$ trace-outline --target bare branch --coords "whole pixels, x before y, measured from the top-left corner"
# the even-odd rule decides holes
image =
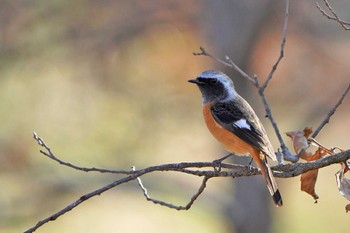
[[[340,98],[333,108],[332,108],[326,116],[325,118],[314,132],[311,136],[311,138],[315,138],[326,124],[330,122],[329,121],[331,117],[335,112],[336,110],[341,104],[343,100],[349,91],[350,89],[350,84],[349,82],[348,86],[345,91]]]
[[[255,83],[254,79],[237,66],[228,56],[225,56],[226,61],[223,60],[209,53],[202,47],[200,47],[201,52],[193,52],[193,55],[198,56],[202,55],[210,57],[220,63],[231,68],[232,68],[238,72],[245,78],[251,82],[255,85]]]
[[[291,154],[289,150],[285,144],[283,139],[276,122],[275,121],[272,114],[271,110],[267,101],[264,93],[264,89],[258,84],[259,88],[259,94],[261,98],[264,105],[267,116],[269,119],[274,129],[276,135],[279,141],[284,157],[287,161],[297,162],[298,160],[298,158],[297,158]],[[283,159],[281,154],[279,153],[277,153],[277,158],[279,163],[283,163]],[[259,83],[258,78],[256,78],[256,82]]]
[[[36,140],[38,144],[46,149],[46,151],[40,150],[41,153],[51,159],[57,162],[62,165],[78,170],[86,172],[91,172],[91,171],[95,172],[106,173],[127,174],[131,174],[130,171],[126,170],[111,170],[107,169],[97,168],[92,167],[92,168],[81,167],[64,161],[58,158],[52,151],[45,143],[42,138],[38,137],[37,133],[35,132],[33,132],[33,136],[35,140]]]
[[[326,6],[329,10],[333,16],[330,15],[325,12],[320,6],[318,2],[316,2],[316,6],[322,14],[326,17],[331,20],[333,20],[337,22],[346,30],[350,30],[350,23],[343,20],[339,18],[339,17],[333,8],[332,8],[327,0],[323,0]]]
[[[100,195],[104,192],[109,190],[115,187],[131,181],[137,179],[146,199],[156,204],[179,210],[188,210],[204,190],[209,179],[215,177],[237,177],[258,175],[262,173],[258,168],[235,164],[222,163],[220,167],[226,169],[218,171],[218,170],[212,168],[218,165],[216,160],[212,162],[182,163],[166,164],[153,166],[137,170],[133,168],[129,171],[124,171],[128,173],[125,177],[84,195],[61,210],[46,218],[40,221],[34,226],[25,231],[27,233],[33,232],[45,224],[51,221],[54,221],[61,216],[75,208],[90,198]],[[140,177],[146,174],[161,171],[172,171],[203,177],[202,183],[197,191],[185,206],[179,206],[151,198],[148,194],[146,189],[142,183]],[[315,161],[304,163],[299,163],[280,165],[271,168],[275,177],[285,178],[297,176],[308,171],[328,166],[337,163],[344,162],[350,158],[350,150],[333,155],[325,157]],[[40,146],[45,147],[50,153],[44,153],[47,157],[73,169],[84,171],[94,171],[100,172],[100,169],[86,169],[63,161],[54,156],[50,155],[51,151],[41,138],[34,134],[34,137]],[[187,168],[210,168],[210,170],[193,170]],[[111,173],[117,173],[124,170],[107,170]]]
[[[274,73],[276,70],[280,62],[284,56],[284,50],[286,42],[287,31],[288,27],[289,9],[289,0],[286,0],[285,13],[285,18],[282,33],[282,39],[280,49],[280,54],[276,62],[267,76],[263,84],[261,86],[259,83],[259,79],[255,76],[256,86],[259,90],[259,94],[261,98],[265,108],[266,113],[274,129],[276,135],[278,139],[282,150],[282,154],[277,152],[277,158],[279,163],[283,163],[283,158],[284,157],[284,159],[290,161],[295,162],[299,161],[297,156],[293,156],[285,144],[281,134],[279,130],[278,126],[273,117],[271,110],[264,94],[265,89],[272,78]],[[284,156],[282,158],[282,155],[283,154]]]
[[[277,68],[277,67],[284,56],[284,50],[286,42],[287,31],[288,27],[289,8],[289,0],[286,0],[285,17],[282,33],[282,39],[280,49],[280,54],[276,62],[273,66],[271,70],[267,76],[265,81],[261,87],[263,89],[265,89],[267,87],[268,83],[272,78],[273,75]]]
[[[155,199],[150,197],[147,190],[144,186],[142,182],[140,177],[137,177],[137,180],[139,185],[142,190],[145,197],[147,201],[150,201],[154,203],[155,204],[157,204],[168,207],[169,208],[179,210],[189,210],[195,201],[204,190],[206,186],[207,181],[211,178],[213,177],[211,176],[204,176],[202,183],[198,190],[192,197],[188,203],[184,206],[180,206],[169,203],[159,200]],[[135,167],[133,167],[133,171],[135,171]]]
[[[302,163],[297,163],[281,165],[276,166],[271,168],[275,171],[280,171],[280,173],[274,172],[274,177],[285,178],[290,177],[297,176],[311,170],[318,169],[329,166],[329,165],[334,164],[335,164],[347,161],[350,157],[350,150],[340,152],[331,156],[326,156],[320,159],[314,161]]]

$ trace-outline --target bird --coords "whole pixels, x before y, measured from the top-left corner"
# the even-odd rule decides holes
[[[187,81],[198,86],[202,96],[203,112],[204,119],[207,126],[212,135],[219,141],[226,150],[237,155],[250,155],[259,168],[266,182],[269,191],[277,207],[283,206],[282,198],[278,189],[277,184],[267,160],[269,158],[276,161],[276,155],[263,126],[253,109],[246,100],[237,93],[232,80],[227,75],[220,71],[216,70],[206,70],[193,79]]]

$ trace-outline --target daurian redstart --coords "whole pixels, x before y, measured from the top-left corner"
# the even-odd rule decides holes
[[[267,157],[273,160],[277,160],[272,146],[268,138],[264,128],[256,114],[250,105],[235,90],[232,80],[222,72],[214,70],[208,70],[203,72],[195,79],[188,81],[197,85],[201,91],[202,97],[204,119],[209,130],[212,134],[228,151],[238,155],[250,155],[253,159],[260,169],[272,197],[277,207],[282,206],[283,202],[275,180],[267,161]]]

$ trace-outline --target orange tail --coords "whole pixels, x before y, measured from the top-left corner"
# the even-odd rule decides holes
[[[253,159],[260,169],[263,176],[265,180],[270,193],[277,207],[281,207],[283,204],[282,198],[277,186],[277,184],[275,180],[271,170],[267,162],[267,160],[265,154],[263,158],[261,158],[260,153],[261,152],[256,151],[256,153],[252,154]]]

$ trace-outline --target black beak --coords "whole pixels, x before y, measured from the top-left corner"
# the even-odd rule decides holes
[[[198,85],[203,84],[205,83],[198,81],[200,80],[194,79],[191,80],[188,80],[188,82],[193,83]]]

